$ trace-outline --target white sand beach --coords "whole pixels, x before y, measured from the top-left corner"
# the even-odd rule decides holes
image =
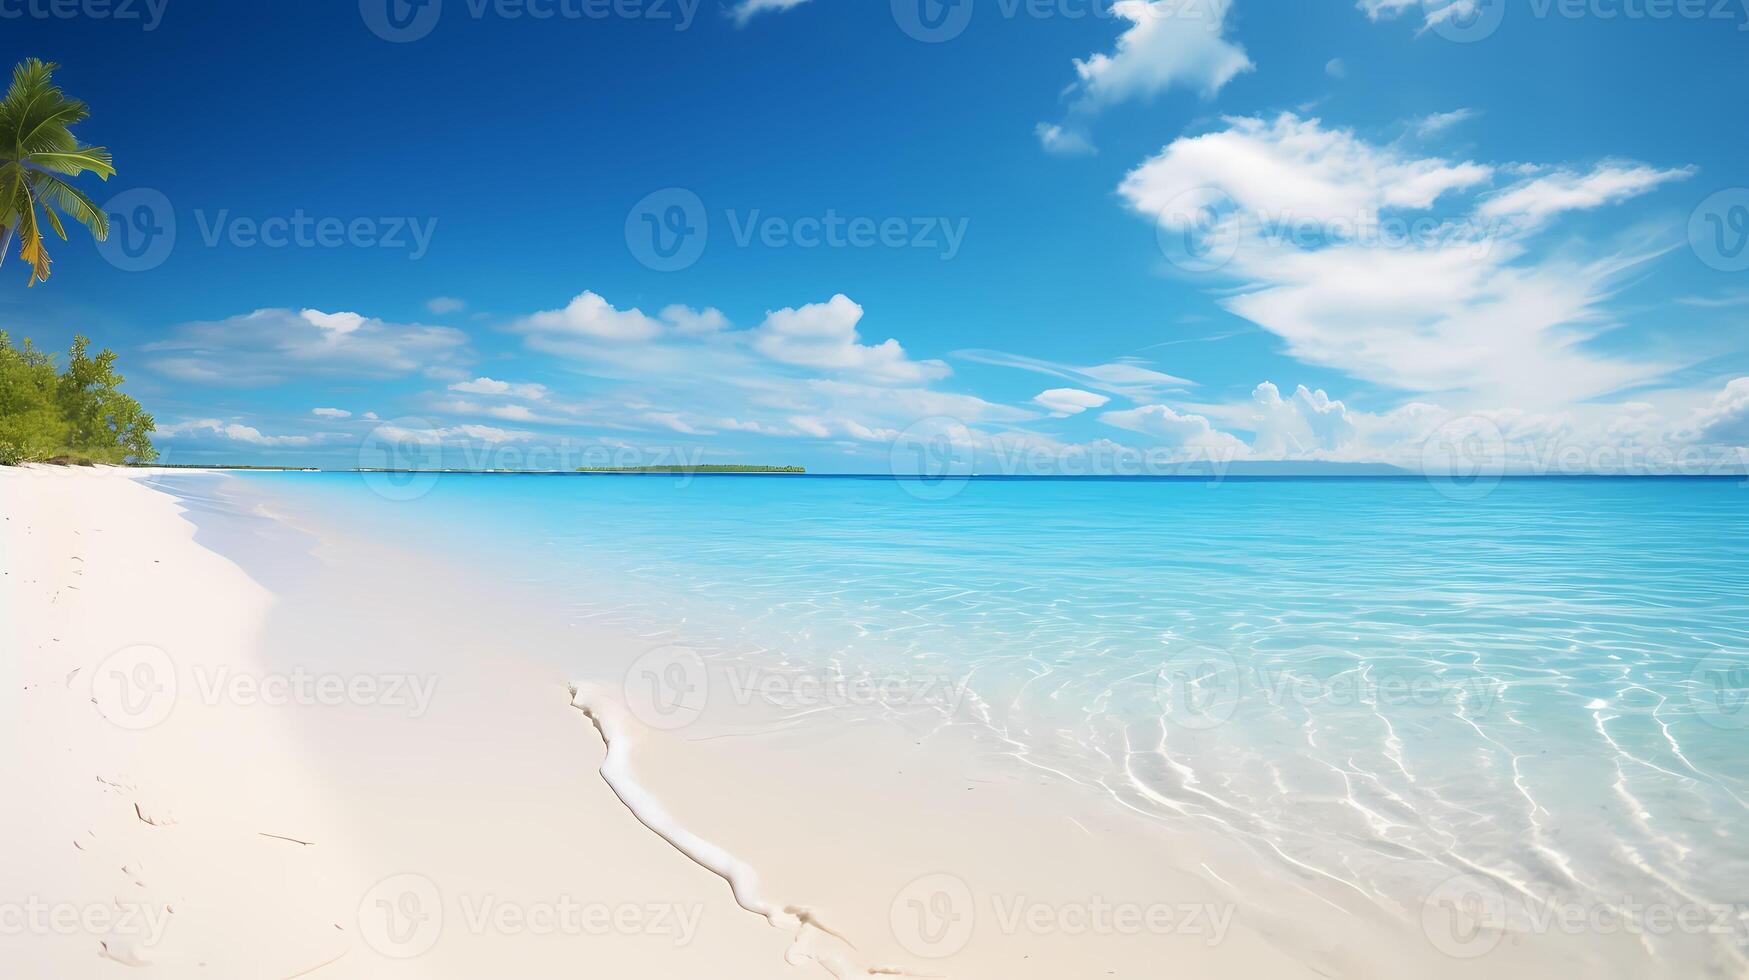
[[[1638,975],[1632,936],[1511,936],[1480,961],[1449,955],[1428,937],[1424,908],[1393,908],[1312,875],[1286,875],[1192,822],[1166,827],[1020,764],[971,729],[836,725],[828,713],[781,725],[718,703],[682,735],[647,729],[623,699],[627,667],[648,651],[633,637],[580,629],[527,604],[515,589],[367,541],[322,534],[303,554],[281,555],[291,585],[270,591],[239,564],[203,545],[175,497],[153,488],[150,470],[0,468],[1,713],[10,720],[0,776],[13,798],[0,827],[0,963],[15,977],[669,977],[752,978],[893,975],[1009,978],[1387,976]],[[559,644],[600,668],[578,678],[532,652]],[[603,733],[619,741],[605,774]]]

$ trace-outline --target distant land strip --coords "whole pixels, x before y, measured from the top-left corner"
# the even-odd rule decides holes
[[[580,468],[577,472],[593,474],[786,474],[798,475],[806,473],[806,468],[798,466],[767,466],[745,465],[705,464],[693,466],[680,465],[613,468]]]

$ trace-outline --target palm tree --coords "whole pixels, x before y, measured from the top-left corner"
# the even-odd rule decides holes
[[[70,128],[89,116],[85,103],[66,97],[51,79],[58,65],[32,58],[15,66],[10,88],[0,102],[0,225],[5,229],[0,241],[1,264],[16,232],[20,240],[20,258],[31,265],[30,285],[50,277],[50,265],[38,216],[64,241],[68,239],[57,208],[87,227],[99,242],[108,238],[108,220],[103,211],[63,177],[76,177],[88,171],[106,180],[115,173],[108,149],[80,145]]]

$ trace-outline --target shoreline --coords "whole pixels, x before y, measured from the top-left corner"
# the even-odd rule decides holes
[[[302,818],[286,825],[298,863],[319,860],[301,840],[350,841],[321,851],[327,892],[292,886],[285,901],[294,909],[354,907],[378,884],[411,873],[438,884],[445,927],[435,948],[404,960],[381,956],[347,927],[348,946],[314,976],[464,976],[482,967],[541,977],[605,964],[629,977],[700,966],[712,977],[866,975],[870,971],[965,977],[1155,976],[1164,961],[1195,976],[1472,975],[1478,966],[1509,976],[1577,968],[1591,975],[1634,975],[1630,942],[1551,936],[1507,944],[1480,962],[1447,956],[1428,943],[1416,908],[1387,915],[1373,897],[1282,874],[1188,819],[1175,828],[1109,805],[1109,799],[1023,765],[971,725],[842,724],[824,712],[796,719],[745,705],[713,704],[680,733],[645,730],[618,769],[666,812],[666,825],[755,870],[778,911],[832,925],[801,944],[736,903],[723,875],[645,822],[600,769],[614,752],[579,709],[572,685],[602,685],[625,702],[624,680],[652,651],[634,635],[572,624],[505,583],[353,535],[302,527],[303,558],[263,555],[288,543],[250,544],[250,573],[275,580],[271,595],[214,551],[298,525],[294,518],[178,513],[187,503],[141,484],[134,495],[101,494],[100,509],[132,495],[129,512],[214,566],[210,590],[256,596],[261,608],[227,637],[241,652],[216,662],[274,677],[398,678],[418,717],[394,716],[385,683],[373,704],[256,706],[214,717],[208,730],[230,738],[235,724],[273,729],[280,752],[252,759],[264,782],[310,784]],[[605,937],[475,931],[467,896],[552,895],[605,879],[614,884],[610,906],[697,909],[699,929],[686,943],[664,949],[646,933]],[[204,611],[165,579],[137,599]],[[593,676],[576,676],[571,659],[542,651],[586,651]],[[0,475],[9,516],[23,497],[13,475]],[[239,952],[237,976],[275,975]],[[255,782],[209,806],[254,802]],[[514,825],[520,846],[506,850],[495,838]],[[191,783],[211,782],[211,767],[181,774]],[[99,605],[121,600],[110,592],[86,597]],[[569,866],[548,867],[567,848]]]

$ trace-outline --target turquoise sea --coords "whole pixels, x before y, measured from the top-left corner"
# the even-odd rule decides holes
[[[1749,888],[1749,488],[1737,479],[1509,479],[1460,491],[1417,479],[1086,480],[980,479],[945,485],[885,478],[464,475],[251,474],[244,485],[485,567],[504,568],[561,598],[578,620],[614,623],[716,656],[871,682],[833,704],[842,712],[940,714],[985,727],[1017,762],[1096,789],[1116,805],[1171,821],[1191,820],[1254,846],[1260,856],[1404,909],[1452,873],[1480,874],[1507,891],[1580,902],[1716,906],[1727,928],[1710,939],[1741,955]]]

